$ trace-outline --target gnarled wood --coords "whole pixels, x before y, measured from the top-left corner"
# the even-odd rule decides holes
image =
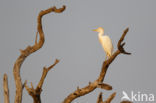
[[[44,42],[44,33],[42,27],[42,22],[41,20],[43,15],[47,14],[51,12],[62,13],[60,12],[64,11],[65,7],[64,5],[63,8],[58,9],[55,7],[50,8],[44,11],[41,11],[39,14],[37,21],[38,24],[37,29],[38,32],[40,37],[38,43],[37,41],[37,37],[35,43],[33,46],[29,46],[25,49],[24,50],[20,50],[21,52],[21,54],[17,59],[14,65],[13,72],[15,82],[16,88],[15,101],[13,102],[17,103],[21,103],[22,101],[23,83],[22,85],[22,83],[20,73],[20,69],[22,64],[26,58],[28,56],[38,50],[43,46]]]
[[[32,96],[32,97],[34,101],[34,103],[41,103],[41,100],[40,95],[42,91],[42,87],[47,74],[47,73],[60,61],[56,59],[55,63],[48,67],[49,68],[44,67],[43,70],[41,78],[35,90],[32,83],[31,84],[31,88],[29,88],[25,83],[25,87],[30,96]],[[55,7],[50,8],[46,10],[40,12],[38,16],[38,32],[43,34],[43,31],[41,30],[42,28],[41,29],[42,25],[42,21],[41,23],[42,16],[47,14],[51,12],[60,13],[64,11],[65,10],[65,6],[61,7],[63,8],[58,9]],[[36,37],[35,44],[37,44],[37,34],[36,32]]]
[[[91,92],[97,88],[99,87],[99,83],[102,83],[106,74],[107,70],[109,66],[112,62],[120,53],[130,55],[131,53],[126,52],[123,47],[123,46],[126,44],[121,42],[125,39],[124,38],[128,31],[128,27],[127,29],[125,29],[119,41],[118,42],[118,48],[114,54],[107,60],[103,62],[102,68],[99,76],[97,79],[98,80],[96,80],[85,87],[80,89],[75,90],[74,92],[70,94],[64,99],[63,103],[70,103],[75,99],[79,97],[87,94]]]

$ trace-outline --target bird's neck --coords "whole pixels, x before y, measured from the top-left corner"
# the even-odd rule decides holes
[[[104,32],[102,31],[103,32],[99,32],[98,36],[100,37],[104,35]]]

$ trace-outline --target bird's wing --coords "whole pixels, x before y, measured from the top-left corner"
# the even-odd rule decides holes
[[[105,51],[106,51],[111,55],[113,51],[113,47],[112,40],[108,37],[110,36],[104,35],[102,38],[102,45]]]

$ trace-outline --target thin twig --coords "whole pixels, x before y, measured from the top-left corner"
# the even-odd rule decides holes
[[[44,66],[42,76],[37,86],[37,88],[41,89],[45,78],[49,70],[50,70],[60,61],[56,59],[54,64],[53,64],[47,68],[45,67]]]
[[[111,102],[114,98],[116,95],[115,91],[114,93],[110,95],[107,99],[108,100],[106,100],[102,103],[111,103]]]

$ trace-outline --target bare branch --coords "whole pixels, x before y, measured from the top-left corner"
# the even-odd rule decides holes
[[[55,63],[47,68],[45,66],[43,69],[42,75],[40,80],[35,90],[33,86],[31,82],[31,88],[29,88],[26,84],[25,87],[26,89],[29,94],[30,95],[31,95],[34,101],[34,103],[41,103],[41,100],[40,95],[42,91],[42,87],[47,74],[49,70],[50,70],[60,61],[56,59]],[[40,35],[40,37],[44,37],[43,33],[41,20],[43,15],[47,14],[51,12],[60,13],[64,11],[65,10],[65,6],[62,6],[64,7],[58,9],[55,7],[50,8],[46,10],[40,12],[38,16],[38,31]],[[37,33],[36,36],[35,44],[37,44]],[[43,45],[43,44],[39,42],[38,44]],[[44,38],[40,39],[43,41],[44,41]]]
[[[116,95],[116,93],[115,92],[108,97],[107,100],[103,101],[102,98],[102,92],[101,92],[98,97],[97,102],[98,103],[111,103],[111,102]]]
[[[32,82],[31,83],[31,88],[34,89]]]
[[[131,54],[126,52],[125,51],[123,47],[125,45],[120,43],[124,40],[124,38],[128,31],[128,28],[127,28],[122,35],[119,41],[118,42],[118,50],[116,50],[116,51],[108,60],[103,62],[102,68],[99,76],[97,79],[98,80],[96,80],[85,87],[78,90],[76,90],[72,93],[67,96],[64,100],[63,103],[70,103],[75,99],[79,97],[87,94],[91,92],[97,88],[99,87],[99,83],[102,83],[106,74],[107,70],[109,66],[116,57],[121,53],[126,54]]]
[[[38,32],[37,30],[35,40],[35,44],[37,44],[38,36]]]
[[[39,13],[37,21],[38,25],[37,27],[38,31],[40,37],[38,42],[37,44],[37,39],[34,45],[33,46],[29,46],[25,49],[23,50],[19,50],[21,51],[21,55],[17,58],[16,62],[15,62],[13,71],[14,77],[16,88],[15,103],[21,103],[22,101],[23,85],[21,79],[20,73],[20,69],[22,64],[26,58],[28,56],[38,50],[43,46],[44,42],[44,33],[42,27],[42,16],[51,12],[61,13],[62,12],[65,10],[65,6],[61,7],[63,8],[58,9],[55,7],[50,8],[44,11],[42,11]]]
[[[96,86],[99,88],[107,90],[112,90],[112,86],[111,86],[108,84],[102,83],[100,83]]]
[[[125,54],[130,55],[131,53],[126,52],[123,47],[125,44],[126,43],[121,44],[124,39],[125,36],[129,30],[129,28],[126,28],[124,31],[122,36],[119,41],[117,46],[121,53]]]
[[[8,79],[7,74],[4,74],[3,81],[4,95],[4,103],[10,103],[9,94],[8,81]]]
[[[116,95],[115,91],[114,93],[109,96],[106,101],[102,102],[105,103],[111,103],[111,102],[114,98]]]
[[[40,95],[42,91],[42,86],[46,77],[47,74],[49,70],[51,70],[59,61],[56,59],[55,63],[47,68],[44,67],[43,70],[41,78],[35,90],[31,81],[31,88],[29,88],[26,84],[25,87],[30,96],[32,96],[32,97],[34,101],[34,103],[41,103],[41,100]]]
[[[102,103],[103,102],[102,97],[102,93],[101,91],[98,97],[97,102],[98,103]]]
[[[38,89],[41,89],[45,78],[49,70],[50,70],[60,61],[56,59],[54,64],[48,67],[49,68],[44,67],[43,70],[42,76],[37,86]]]

